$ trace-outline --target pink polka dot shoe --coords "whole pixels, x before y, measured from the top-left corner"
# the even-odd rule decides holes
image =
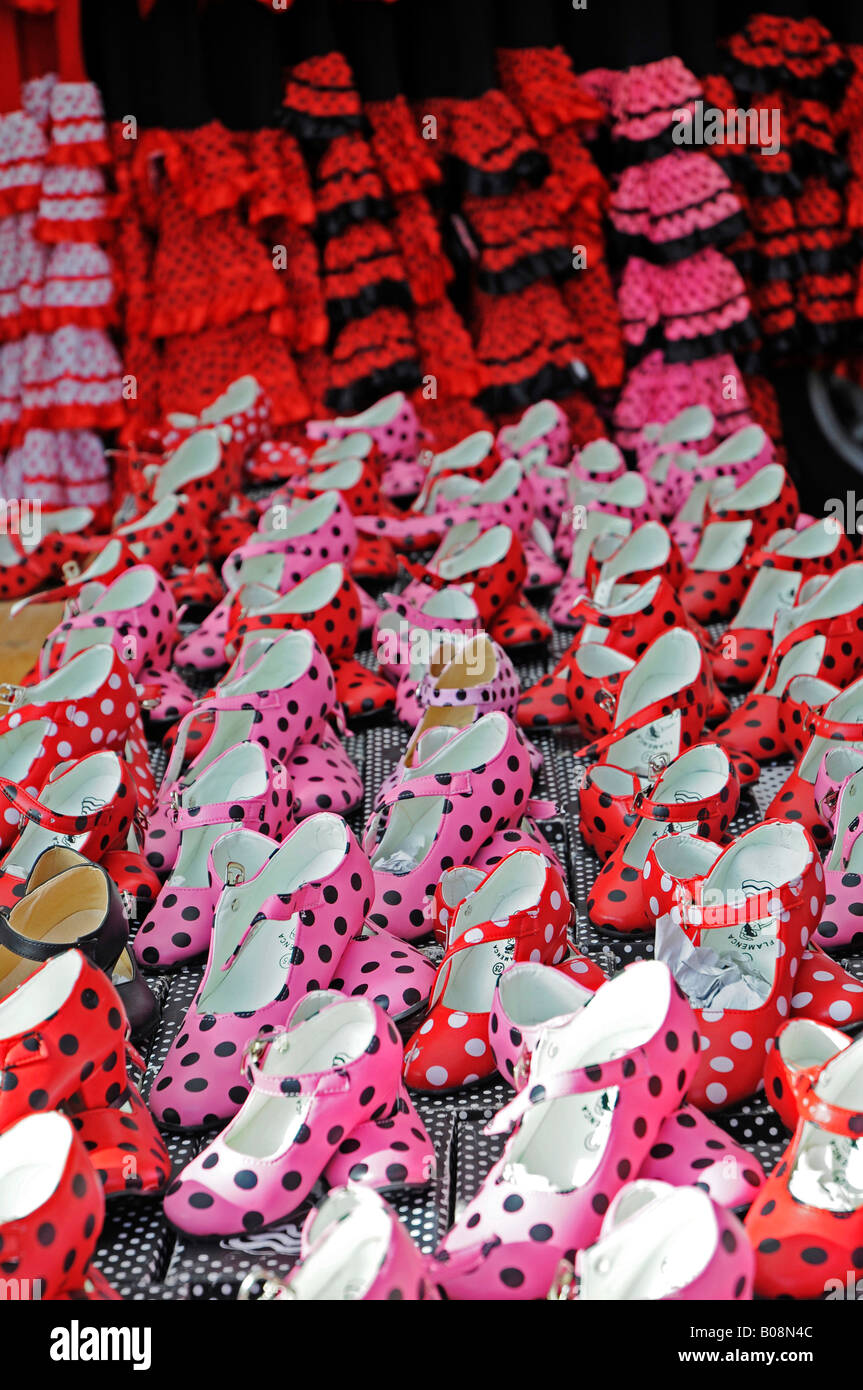
[[[685,751],[670,763],[647,791],[636,794],[622,837],[594,880],[587,898],[588,916],[598,929],[618,933],[648,931],[657,914],[648,912],[642,893],[642,882],[649,893],[648,851],[655,840],[671,831],[685,832],[718,842],[736,813],[739,799],[739,787],[736,773],[725,752],[714,743],[700,743]]]
[[[483,624],[476,602],[466,589],[456,584],[440,588],[417,583],[413,584],[410,598],[404,594],[388,594],[384,596],[384,608],[377,618],[373,634],[373,644],[380,669],[394,681],[404,678],[417,685],[426,671],[428,659],[425,653],[444,643],[447,636],[464,635],[469,636],[482,629]]]
[[[303,741],[296,744],[293,751],[285,761],[293,792],[295,819],[301,820],[321,810],[333,810],[344,816],[362,803],[364,788],[363,783],[355,766],[336,734],[329,731],[322,733],[316,742]]]
[[[362,995],[368,997],[395,1021],[401,1021],[410,1017],[428,1002],[436,973],[433,964],[421,951],[371,923],[365,922],[359,935],[352,940],[342,957],[337,974],[331,982],[331,987],[349,996]]]
[[[543,400],[527,408],[517,424],[501,428],[497,436],[497,447],[501,458],[512,457],[522,459],[539,446],[545,447],[547,463],[556,468],[563,468],[570,462],[571,450],[569,421],[561,408],[553,401]]]
[[[357,999],[338,999],[289,1029],[278,1027],[252,1037],[242,1052],[242,1072],[248,1093],[238,1114],[208,1147],[195,1157],[171,1186],[165,1199],[165,1215],[174,1226],[192,1235],[209,1239],[249,1233],[282,1223],[301,1207],[345,1140],[370,1124],[366,1139],[380,1143],[376,1126],[400,1107],[401,1040],[392,1022],[372,1003]],[[382,1174],[388,1185],[403,1186],[402,1163],[390,1178]],[[354,1164],[362,1164],[365,1149],[361,1141],[355,1151]]]
[[[301,1257],[285,1281],[272,1277],[266,1281],[263,1296],[272,1301],[313,1300],[338,1301],[434,1301],[440,1299],[427,1260],[414,1245],[406,1229],[389,1205],[371,1188],[334,1186],[322,1203],[309,1213],[302,1230]]]
[[[688,834],[668,836],[653,843],[646,862],[647,892],[656,902],[656,958],[667,961],[686,989],[697,1017],[702,1041],[698,1072],[688,1098],[706,1112],[721,1109],[753,1095],[762,1081],[765,1054],[781,1020],[789,1016],[802,956],[821,913],[824,899],[824,873],[812,839],[799,824],[769,820],[746,830],[724,849]]]
[[[402,677],[397,690],[396,709],[403,721],[416,729],[399,767],[415,763],[417,746],[431,730],[455,732],[473,722],[483,713],[501,710],[514,719],[517,707],[519,687],[517,676],[508,655],[481,630],[473,635],[449,634],[441,638],[432,649],[432,659],[417,685],[412,686],[410,671]]]
[[[80,592],[74,616],[68,616],[46,640],[40,655],[39,670],[45,676],[88,647],[107,644],[114,647],[128,665],[136,680],[144,670],[161,671],[169,667],[176,638],[177,609],[171,590],[152,567],[141,565],[125,571],[107,587],[95,581]]]
[[[206,968],[199,988],[150,1092],[149,1103],[155,1118],[169,1128],[198,1129],[220,1126],[235,1114],[247,1094],[241,1063],[243,1048],[256,1033],[283,1027],[299,998],[329,984],[350,941],[360,930],[371,900],[372,882],[367,860],[344,821],[328,812],[301,822],[249,878],[232,883],[229,863],[225,885],[216,907]]]
[[[746,1218],[746,1232],[756,1254],[755,1293],[767,1297],[819,1298],[828,1295],[846,1297],[848,1270],[857,1271],[863,1239],[863,1210],[861,1206],[858,1175],[863,1116],[859,1108],[862,1044],[859,1040],[836,1053],[823,1064],[803,1067],[793,1075],[796,1121],[791,1141]]]
[[[486,715],[454,736],[438,751],[417,766],[405,768],[399,785],[387,794],[382,807],[373,814],[366,827],[364,842],[374,874],[375,886],[372,922],[409,941],[426,934],[430,928],[423,909],[425,900],[433,895],[442,871],[453,863],[469,859],[495,832],[515,825],[527,810],[532,777],[529,754],[522,736],[506,715],[498,712]]]
[[[349,565],[356,551],[357,535],[352,515],[338,491],[321,492],[310,501],[272,504],[262,516],[256,529],[242,545],[230,553],[222,568],[222,577],[228,589],[237,589],[247,580],[242,573],[245,561],[261,555],[280,554],[293,557],[295,567],[280,569],[276,566],[248,575],[249,580],[280,587],[279,581],[295,583],[324,564],[334,561]]]
[[[709,489],[719,479],[731,479],[738,488],[761,468],[773,462],[774,451],[772,441],[759,425],[747,425],[729,436],[709,452],[678,450],[660,456],[651,471],[650,480],[658,513],[667,519],[681,512],[694,486],[705,483]]]
[[[549,588],[563,581],[564,571],[555,558],[553,542],[544,521],[534,520],[530,534],[524,539],[523,547],[527,571],[524,587],[529,590]]]
[[[538,1045],[544,1027],[580,1011],[606,979],[595,963],[576,953],[573,960],[553,968],[531,963],[511,966],[502,974],[490,1017],[489,1039],[499,1073],[518,1090],[522,1090],[529,1073],[530,1057]],[[656,1140],[640,1170],[638,1176],[677,1184],[689,1182],[702,1187],[721,1205],[741,1209],[749,1205],[765,1177],[757,1161],[693,1106],[684,1104],[663,1122]]]
[[[405,1079],[412,1089],[448,1091],[483,1079],[495,1071],[495,1057],[489,1045],[489,1021],[499,977],[508,963],[531,960],[550,964],[560,962],[568,951],[567,930],[573,914],[562,877],[536,850],[518,850],[504,858],[456,907],[448,928],[446,952],[437,972],[427,1017],[408,1042],[405,1053]]]
[[[225,680],[200,700],[179,725],[154,809],[149,816],[144,845],[151,866],[162,874],[169,870],[179,850],[179,833],[171,812],[173,798],[193,784],[202,771],[224,752],[238,744],[251,741],[265,749],[278,764],[285,766],[301,744],[323,738],[330,719],[338,717],[333,674],[328,661],[309,632],[302,630],[255,637],[245,644]],[[340,758],[340,775],[345,775],[346,754]],[[192,738],[199,731],[203,738]]]
[[[442,477],[435,482],[430,492],[428,517],[442,536],[446,528],[474,520],[478,522],[483,532],[499,524],[509,526],[520,538],[528,535],[536,513],[536,500],[530,480],[518,459],[511,458],[504,461],[493,475],[484,483],[451,475]]]
[[[828,950],[845,949],[857,950],[863,938],[863,915],[860,886],[863,881],[863,846],[860,811],[863,800],[863,766],[841,781],[833,815],[833,845],[824,863],[826,894],[824,919],[817,925],[813,940]],[[848,1020],[836,1019],[840,1023]]]
[[[636,444],[637,466],[640,472],[660,478],[659,470],[654,471],[654,467],[660,458],[674,455],[687,448],[705,451],[715,431],[715,421],[711,410],[705,405],[696,405],[683,408],[665,425],[653,423],[645,426]]]
[[[561,1260],[571,1251],[587,1247],[598,1237],[605,1212],[625,1181],[638,1172],[668,1115],[678,1108],[697,1066],[698,1037],[691,1009],[665,965],[652,961],[635,963],[601,987],[577,1014],[552,1021],[542,1032],[531,1057],[526,1083],[486,1127],[496,1135],[513,1131],[479,1191],[444,1238],[436,1254],[437,1279],[449,1297],[461,1299],[527,1299],[545,1297]]]
[[[672,1300],[738,1301],[752,1299],[755,1257],[743,1227],[733,1214],[715,1202],[708,1193],[691,1186],[673,1186],[660,1181],[640,1179],[621,1188],[603,1218],[599,1239],[576,1254],[575,1265],[562,1261],[548,1299],[585,1301]]]
[[[293,802],[289,779],[283,766],[258,743],[242,742],[219,754],[198,773],[194,780],[173,790],[169,818],[180,842],[175,863],[148,918],[135,938],[134,951],[141,965],[153,969],[173,969],[204,953],[209,944],[214,904],[220,885],[211,872],[208,856],[221,835],[240,824],[265,836],[280,837],[293,821]],[[152,868],[155,852],[151,848],[147,856]]]
[[[651,519],[645,501],[646,493],[644,481],[637,474],[629,473],[602,491],[600,497],[585,505],[573,506],[571,520],[565,523],[572,538],[567,572],[552,605],[551,616],[559,626],[576,626],[571,612],[579,597],[590,592],[587,574],[588,559],[594,546],[603,543],[611,546],[629,536],[634,526]],[[555,547],[562,554],[559,537]]]
[[[591,442],[580,450],[570,465],[568,473],[566,504],[560,516],[555,537],[555,549],[562,559],[570,564],[571,572],[579,563],[573,557],[580,531],[584,529],[586,514],[593,510],[607,510],[613,514],[630,517],[634,510],[640,511],[639,520],[647,520],[650,516],[646,483],[629,477],[623,457],[618,447],[605,438]]]

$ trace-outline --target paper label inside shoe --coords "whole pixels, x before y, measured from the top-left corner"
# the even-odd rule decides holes
[[[244,867],[241,863],[233,861],[228,862],[226,874],[226,882],[227,886],[235,886],[245,882],[245,871]]]
[[[675,710],[671,714],[626,737],[628,764],[647,768],[655,776],[678,755],[680,744],[680,726],[681,710]]]

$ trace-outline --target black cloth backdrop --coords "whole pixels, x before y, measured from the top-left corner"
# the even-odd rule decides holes
[[[383,99],[402,91],[411,98],[478,95],[495,84],[495,47],[564,45],[578,71],[598,67],[623,68],[676,54],[698,74],[717,70],[717,40],[741,28],[752,13],[772,12],[796,18],[815,16],[842,41],[863,42],[863,5],[842,0],[765,0],[755,5],[739,0],[587,0],[587,9],[574,9],[572,0],[403,0],[391,5],[372,0],[296,0],[288,12],[277,12],[254,0],[158,0],[150,19],[140,20],[135,0],[82,0],[85,51],[90,74],[103,90],[109,119],[133,113],[143,125],[191,128],[215,116],[232,129],[254,129],[275,120],[281,99],[281,66],[336,47],[347,55],[364,99]]]

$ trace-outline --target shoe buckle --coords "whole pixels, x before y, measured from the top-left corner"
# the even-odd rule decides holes
[[[607,690],[601,688],[596,697],[596,702],[600,708],[610,715],[614,712],[615,705],[614,696]]]
[[[227,866],[226,879],[226,885],[231,887],[236,886],[245,882],[245,871],[244,867],[241,863],[233,861],[229,861]]]
[[[285,1299],[295,1299],[296,1295],[285,1281],[258,1265],[250,1270],[240,1285],[237,1296],[237,1301],[269,1301]],[[259,1287],[260,1291],[255,1295],[254,1290]]]
[[[78,561],[74,559],[69,559],[62,564],[61,570],[64,580],[68,585],[74,582],[81,576],[81,570]]]
[[[513,1078],[516,1089],[522,1089],[527,1082],[529,1076],[531,1060],[531,1053],[525,1048],[519,1055],[515,1065]]]
[[[170,796],[170,811],[175,822],[178,817],[181,809],[181,795],[176,789],[172,789]]]
[[[24,702],[24,687],[18,686],[8,683],[0,683],[0,704],[8,704],[10,711],[15,709]]]
[[[137,920],[137,901],[127,889],[120,890],[120,896],[124,909],[127,920],[132,922]]]
[[[654,777],[659,775],[668,766],[669,762],[668,754],[664,753],[656,753],[649,758],[648,763],[648,767],[649,771]]]
[[[576,1282],[576,1275],[574,1267],[569,1261],[564,1259],[559,1264],[547,1296],[547,1301],[571,1301],[575,1298]]]

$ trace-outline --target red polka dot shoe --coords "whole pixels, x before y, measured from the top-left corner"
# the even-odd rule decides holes
[[[24,894],[9,911],[0,908],[0,944],[3,948],[0,969],[0,996],[5,997],[44,962],[74,946],[99,966],[114,984],[121,999],[133,1039],[150,1035],[159,1019],[159,1009],[149,987],[137,972],[128,948],[127,900],[112,880],[108,867],[94,864],[74,850],[60,845],[44,850],[36,860],[26,882]],[[113,857],[110,852],[103,859],[110,861]]]
[[[808,829],[818,844],[826,846],[830,841],[830,831],[820,818],[815,801],[815,780],[826,753],[835,742],[841,742],[856,753],[863,753],[863,676],[837,694],[831,694],[834,688],[825,682],[807,677],[795,677],[782,695],[783,708],[779,720],[780,731],[797,759],[796,765],[768,808],[766,815],[798,821]]]
[[[549,642],[552,631],[551,626],[542,618],[536,609],[523,597],[518,603],[510,603],[504,606],[491,626],[490,636],[508,650],[516,650],[535,646]]]
[[[802,1017],[827,1024],[840,1024],[844,1027],[856,1030],[863,1021],[863,987],[852,974],[825,953],[814,938],[803,954],[791,1002],[791,1017]]]
[[[638,586],[651,577],[664,575],[675,592],[680,588],[684,574],[684,565],[678,549],[667,529],[657,521],[647,521],[638,526],[627,536],[622,538],[612,535],[596,538],[587,556],[585,578],[588,592],[602,600],[618,581]]]
[[[25,894],[25,883],[39,855],[50,846],[60,844],[76,850],[97,863],[107,851],[125,845],[135,820],[137,805],[134,783],[125,765],[115,752],[105,750],[59,766],[42,788],[37,799],[20,787],[5,783],[2,789],[4,798],[19,816],[20,830],[0,862],[0,904],[10,906]]]
[[[225,643],[226,654],[233,659],[244,637],[251,633],[274,633],[280,630],[307,628],[331,662],[353,657],[359,632],[360,603],[353,580],[342,565],[330,562],[279,594],[258,584],[246,584],[235,592]]]
[[[499,975],[509,963],[531,960],[550,964],[562,960],[567,950],[567,931],[573,913],[561,875],[535,850],[518,850],[504,858],[456,908],[448,929],[446,952],[437,973],[428,1014],[407,1045],[405,1053],[405,1079],[411,1088],[425,1090],[451,1090],[491,1076],[496,1064],[489,1043],[489,1020]]]
[[[799,510],[796,489],[784,469],[779,464],[770,464],[761,469],[738,489],[723,493],[710,502],[706,511],[704,528],[698,548],[681,588],[681,600],[689,613],[702,624],[723,621],[739,608],[749,577],[745,561],[777,531],[793,526]]]
[[[94,542],[81,535],[94,522],[94,512],[88,507],[62,509],[57,511],[40,513],[38,518],[26,511],[26,504],[21,503],[16,529],[9,523],[0,537],[0,601],[21,599],[64,576],[65,566],[79,563],[92,550]]]
[[[388,793],[381,808],[373,813],[366,827],[364,842],[375,877],[374,906],[370,920],[403,939],[414,940],[430,931],[423,907],[426,899],[432,897],[443,870],[470,858],[497,831],[513,827],[529,809],[528,800],[532,778],[529,753],[522,736],[505,714],[497,712],[484,716],[454,736],[443,747],[416,767],[405,768],[400,783]]]
[[[614,689],[609,691],[613,704],[610,730],[576,754],[594,763],[579,790],[581,835],[604,858],[621,837],[629,800],[679,754],[695,743],[702,732],[709,704],[706,660],[695,636],[686,629],[675,628],[662,633]]]
[[[553,542],[545,522],[538,518],[533,522],[530,533],[523,541],[523,546],[527,568],[525,583],[525,589],[529,591],[554,587],[563,581],[564,571],[555,558]],[[536,475],[534,471],[530,476],[536,492]]]
[[[172,1225],[192,1235],[210,1239],[251,1233],[282,1223],[303,1204],[344,1141],[362,1126],[387,1120],[400,1103],[401,1039],[384,1013],[367,1000],[336,1000],[289,1029],[279,1028],[253,1038],[244,1051],[242,1069],[248,1094],[239,1113],[215,1140],[185,1167],[165,1196],[165,1214]],[[383,1174],[387,1186],[403,1187],[403,1165],[396,1165],[392,1179]],[[355,1150],[354,1165],[363,1165],[363,1143]]]
[[[546,462],[556,468],[564,468],[569,464],[572,454],[569,421],[561,407],[551,400],[544,400],[526,408],[517,424],[500,428],[497,437],[497,449],[501,458],[514,457],[522,460],[540,445],[546,449]]]
[[[96,645],[111,645],[119,652],[136,681],[146,670],[149,680],[168,670],[177,637],[177,609],[171,590],[153,567],[141,565],[126,571],[107,587],[94,583],[79,595],[74,616],[68,616],[46,640],[41,653],[39,668],[43,676],[56,669],[81,651]]]
[[[755,683],[773,659],[774,649],[793,635],[795,643],[810,635],[799,629],[828,620],[832,629],[823,633],[839,646],[840,628],[849,626],[850,615],[828,615],[828,607],[836,605],[839,586],[835,586],[821,602],[822,616],[808,616],[803,585],[816,574],[827,574],[848,564],[854,555],[849,538],[836,530],[831,518],[824,518],[796,532],[780,532],[748,557],[747,564],[754,573],[740,607],[722,637],[713,664],[716,681],[740,688],[747,688]],[[841,588],[847,595],[853,583],[843,578]],[[784,618],[774,639],[774,629],[781,613]]]
[[[477,606],[483,625],[488,626],[506,604],[519,598],[528,573],[521,542],[509,526],[497,525],[483,532],[477,522],[469,522],[451,530],[426,568],[401,561],[412,577],[400,596],[409,602],[430,586],[438,588],[454,584],[467,589]]]
[[[108,586],[126,570],[134,567],[140,563],[140,557],[128,542],[118,534],[106,540],[99,538],[87,543],[79,557],[65,562],[62,571],[65,583],[58,587],[47,589],[21,599],[12,605],[10,616],[15,616],[26,608],[45,603],[58,603],[77,599],[83,587],[95,579]]]
[[[711,742],[693,746],[671,762],[647,791],[636,793],[623,836],[594,880],[587,898],[587,914],[598,929],[622,934],[647,930],[653,925],[643,899],[642,882],[648,851],[656,839],[672,830],[719,841],[736,813],[740,794],[736,773],[723,750]]]
[[[174,413],[167,415],[167,427],[162,436],[162,447],[168,454],[201,428],[218,427],[228,461],[234,471],[272,432],[272,409],[270,400],[257,380],[252,375],[244,375],[233,382],[197,416],[189,414]]]
[[[766,1061],[764,1078],[766,1098],[787,1129],[793,1131],[797,1124],[797,1096],[807,1090],[825,1064],[851,1045],[852,1039],[845,1033],[830,1025],[805,1018],[792,1018],[780,1025]]]
[[[794,1076],[797,1119],[792,1139],[745,1220],[746,1231],[756,1255],[755,1291],[763,1297],[818,1298],[833,1290],[846,1297],[847,1272],[863,1265],[863,1206],[860,1176],[860,1136],[863,1132],[863,1114],[859,1109],[861,1073],[861,1044],[859,1040],[827,1060],[823,1066],[802,1068]]]
[[[334,1186],[322,1203],[310,1212],[303,1226],[301,1257],[286,1280],[268,1279],[264,1292],[267,1300],[386,1301],[434,1301],[440,1299],[426,1257],[422,1256],[393,1210],[375,1191],[352,1186]]]
[[[104,1192],[85,1148],[67,1116],[55,1112],[31,1115],[7,1126],[0,1135],[0,1245],[4,1278],[19,1281],[21,1299],[118,1299],[102,1275],[89,1265],[101,1233],[105,1210]]]
[[[531,1058],[526,1084],[486,1127],[491,1133],[513,1132],[477,1194],[460,1215],[436,1252],[437,1278],[449,1297],[464,1299],[545,1298],[561,1259],[597,1239],[602,1219],[623,1183],[640,1169],[667,1116],[678,1107],[696,1068],[698,1040],[690,1007],[663,964],[653,961],[635,963],[600,988],[578,1014],[553,1021],[542,1033]]]
[[[520,699],[518,719],[522,727],[541,727],[578,722],[588,734],[607,732],[610,715],[595,699],[602,687],[604,678],[598,671],[587,678],[574,659],[581,644],[602,645],[634,662],[666,629],[690,627],[706,650],[710,644],[705,634],[688,618],[672,588],[662,576],[655,575],[633,589],[629,583],[614,583],[609,590],[578,598],[571,616],[582,623],[578,636],[561,657],[555,669],[526,691]],[[631,667],[627,663],[618,668],[612,656],[607,675],[619,678]]]
[[[484,483],[452,476],[439,478],[432,486],[428,505],[430,521],[442,536],[449,527],[473,521],[477,522],[482,533],[497,525],[507,525],[520,537],[528,537],[536,512],[536,501],[530,481],[518,459],[511,458],[502,463],[495,473]]]
[[[689,1186],[673,1186],[660,1181],[640,1179],[625,1186],[614,1199],[604,1217],[599,1237],[593,1244],[577,1252],[574,1265],[563,1260],[547,1298],[555,1300],[735,1301],[752,1299],[755,1258],[744,1229],[735,1216],[714,1201],[708,1193]]]
[[[129,1027],[118,994],[103,972],[85,958],[81,952],[74,948],[52,958],[0,1002],[0,1133],[25,1116],[63,1106],[74,1114],[122,1101],[128,1090],[125,1040]]]
[[[130,1081],[127,1097],[117,1105],[94,1108],[73,1116],[73,1123],[104,1190],[105,1198],[160,1195],[166,1189],[171,1173],[171,1158],[138,1089]]]
[[[825,877],[812,839],[800,825],[773,820],[748,828],[724,849],[688,835],[673,835],[655,842],[645,863],[645,894],[656,917],[656,954],[670,965],[684,984],[697,1017],[702,1041],[698,1072],[688,1098],[705,1111],[717,1110],[747,1098],[757,1090],[762,1078],[765,1052],[781,1020],[788,1017],[803,952],[822,911]]]
[[[214,517],[227,508],[232,493],[237,490],[239,480],[237,467],[232,465],[225,446],[230,443],[228,431],[223,427],[196,429],[170,453],[160,465],[148,464],[144,470],[145,492],[139,497],[136,514],[139,518],[170,495],[181,494],[187,498],[193,513],[197,515],[204,528],[208,529]]]
[[[602,543],[610,547],[629,536],[634,527],[651,519],[645,502],[646,492],[644,481],[637,474],[628,473],[604,491],[600,498],[586,506],[579,504],[570,509],[572,514],[568,527],[572,539],[567,571],[550,609],[555,624],[565,627],[578,626],[573,616],[573,609],[580,596],[590,593],[587,578],[587,563],[593,547]],[[555,547],[561,553],[559,537]]]
[[[373,883],[367,860],[344,821],[329,812],[302,821],[256,870],[243,878],[232,873],[230,861],[213,920],[208,957],[202,981],[148,1097],[155,1119],[166,1127],[196,1130],[222,1126],[238,1111],[250,1090],[243,1069],[243,1050],[252,1038],[283,1028],[299,998],[329,984],[351,939],[358,934],[372,901]]]
[[[258,743],[242,742],[213,758],[191,782],[172,791],[170,818],[173,831],[179,838],[178,851],[160,895],[135,938],[134,951],[141,965],[151,969],[173,969],[203,954],[208,949],[213,912],[222,884],[208,860],[221,835],[241,825],[263,836],[280,837],[293,822],[293,800],[287,770]],[[153,861],[161,852],[148,849],[150,867],[159,868]]]
[[[118,528],[113,539],[129,547],[139,563],[148,564],[167,577],[179,564],[192,569],[207,557],[207,537],[194,506],[184,495],[168,494],[138,519]]]

